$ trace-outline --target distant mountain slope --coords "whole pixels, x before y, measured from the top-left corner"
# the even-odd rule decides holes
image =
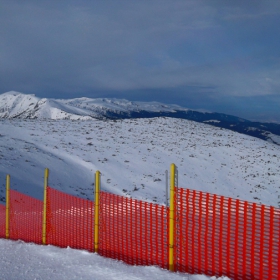
[[[42,99],[38,98],[33,95],[26,95],[21,93],[15,92],[8,92],[0,95],[0,118],[9,118],[32,119],[88,119],[92,118],[88,116],[90,112],[72,106],[68,106],[62,102],[57,101],[53,99],[48,99],[44,98]]]
[[[0,118],[41,119],[54,119],[58,120],[63,119],[78,120],[101,119],[118,119],[141,118],[166,117],[179,118],[202,122],[218,127],[225,128],[241,133],[259,138],[280,145],[280,124],[253,122],[234,116],[218,113],[198,111],[189,109],[176,105],[169,105],[157,102],[133,102],[122,99],[113,99],[101,98],[93,99],[89,98],[63,99],[41,99],[34,96],[11,91],[0,95]]]

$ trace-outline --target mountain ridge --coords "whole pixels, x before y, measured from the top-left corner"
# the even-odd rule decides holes
[[[32,94],[25,94],[13,91],[0,94],[0,118],[5,119],[44,119],[61,120],[65,119],[74,120],[109,119],[151,118],[158,117],[165,117],[180,118],[208,124],[218,127],[224,128],[255,137],[280,145],[280,124],[255,122],[234,116],[221,113],[189,109],[173,104],[166,104],[158,102],[146,102],[130,101],[125,99],[107,98],[89,98],[85,97],[70,99],[55,99],[39,98]]]

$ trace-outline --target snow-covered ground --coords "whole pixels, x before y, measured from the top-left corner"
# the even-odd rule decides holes
[[[4,203],[6,174],[11,174],[11,188],[38,198],[42,198],[44,168],[48,167],[50,171],[49,186],[80,197],[93,199],[93,190],[94,172],[99,169],[102,173],[102,188],[107,191],[135,198],[161,203],[165,203],[165,172],[173,161],[179,168],[179,187],[195,189],[278,207],[280,206],[280,146],[258,139],[208,125],[186,120],[164,118],[136,119],[113,121],[104,121],[92,120],[88,121],[14,120],[0,120],[0,198]],[[1,239],[0,244],[0,279],[176,279],[188,279],[192,280],[217,279],[199,275],[174,274],[156,267],[129,266],[123,263],[83,251],[28,244]]]
[[[227,130],[218,128],[205,124],[186,120],[166,118],[156,118],[152,119],[136,119],[112,121],[105,121],[93,120],[88,121],[14,120],[0,120],[0,199],[4,200],[6,174],[11,174],[11,188],[41,199],[43,194],[43,176],[45,167],[50,168],[50,175],[49,182],[50,186],[68,193],[93,200],[93,192],[94,172],[99,169],[102,174],[101,182],[103,190],[126,196],[155,202],[161,204],[165,202],[165,171],[173,162],[178,166],[180,187],[195,189],[278,207],[280,206],[280,146],[255,138]]]
[[[224,277],[217,278],[215,277],[209,277],[201,275],[191,275],[180,273],[172,273],[154,266],[131,266],[119,261],[102,257],[96,254],[90,253],[86,251],[78,250],[67,248],[63,249],[52,246],[37,245],[30,243],[25,243],[21,241],[12,241],[0,239],[0,280],[28,280],[32,279],[53,280],[87,279],[94,280],[143,280],[147,279],[160,280],[170,279],[175,280],[205,280],[216,279],[225,280],[230,278]]]

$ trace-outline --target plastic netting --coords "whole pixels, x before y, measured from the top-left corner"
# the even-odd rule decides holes
[[[6,213],[6,206],[1,204],[0,205],[0,238],[5,238],[5,229]]]
[[[47,243],[61,247],[68,247],[79,249],[84,249],[89,251],[93,251],[94,245],[94,209],[93,202],[60,192],[49,187],[47,189]]]
[[[99,254],[104,256],[121,260],[129,264],[136,265],[157,265],[163,268],[168,268],[168,215],[166,207],[154,204],[123,197],[105,192],[101,192],[100,197],[100,222],[99,245]]]
[[[42,243],[42,218],[43,202],[31,197],[20,193],[14,190],[10,190],[10,226],[9,233],[10,239],[16,240],[20,239],[27,242],[32,242],[40,244]]]
[[[280,256],[279,253],[280,245],[279,241],[280,231],[280,209],[247,202],[187,189],[176,188],[177,200],[176,218],[177,222],[176,227],[176,238],[177,242],[176,249],[176,267],[178,271],[193,273],[201,273],[219,276],[226,275],[232,279],[279,279]]]
[[[188,189],[175,188],[175,234],[174,255],[175,271],[220,276],[225,275],[233,279],[278,279],[280,272],[280,209],[202,192]],[[169,242],[168,238],[169,208],[159,205],[120,196],[100,191],[99,216],[99,254],[108,257],[118,259],[133,265],[155,265],[168,269]],[[94,203],[90,201],[66,194],[48,187],[47,192],[47,243],[61,247],[69,247],[94,251]],[[15,191],[10,190],[10,226],[9,233],[11,239],[19,239],[29,242],[42,243],[42,230],[43,202]],[[5,239],[5,206],[0,203],[0,237]]]

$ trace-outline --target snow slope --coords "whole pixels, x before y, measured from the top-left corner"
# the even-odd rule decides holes
[[[179,186],[206,191],[232,197],[280,207],[280,146],[262,140],[204,124],[186,120],[166,118],[155,118],[153,119],[136,119],[112,121],[91,120],[85,121],[62,120],[58,121],[5,119],[0,121],[0,200],[5,201],[5,177],[8,172],[11,176],[11,187],[24,193],[42,199],[44,167],[50,167],[50,176],[49,185],[62,191],[93,200],[93,185],[94,172],[99,169],[102,173],[101,181],[103,190],[140,199],[161,203],[165,203],[165,171],[173,161],[177,165],[179,172]],[[0,263],[1,279],[149,279],[185,279],[196,280],[217,279],[201,275],[174,274],[156,267],[129,266],[123,263],[83,251],[30,244],[1,239],[0,244]]]
[[[191,275],[180,273],[172,273],[154,266],[130,266],[122,262],[111,259],[107,259],[100,256],[86,251],[70,249],[71,248],[61,249],[56,247],[37,245],[30,243],[28,244],[21,241],[12,241],[0,239],[0,274],[1,280],[30,280],[28,279],[61,280],[79,279],[88,280],[141,280],[149,279],[160,280],[170,279],[179,280],[207,280],[214,279],[227,280],[230,278],[224,277],[217,278],[215,277],[209,277],[201,275]]]
[[[82,120],[91,119],[89,111],[74,107],[68,105],[58,101],[44,98],[42,99],[35,97],[35,95],[28,95],[12,91],[0,95],[0,118],[5,118],[38,119],[73,119],[71,120],[81,119]]]
[[[179,168],[179,187],[195,189],[278,207],[280,206],[280,146],[255,138],[227,130],[218,128],[205,124],[186,120],[166,118],[156,118],[152,119],[135,119],[112,121],[92,120],[88,121],[12,120],[0,120],[0,200],[4,201],[6,174],[10,174],[12,188],[41,199],[43,194],[43,178],[45,166],[50,169],[50,186],[68,193],[85,198],[93,199],[93,190],[94,172],[99,169],[102,174],[101,183],[104,190],[117,194],[163,204],[165,200],[165,171],[174,162]]]

